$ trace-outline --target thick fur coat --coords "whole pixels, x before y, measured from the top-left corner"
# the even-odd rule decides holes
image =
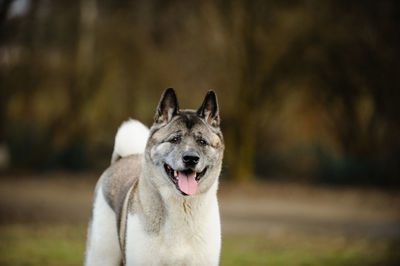
[[[167,89],[162,96],[155,115],[155,121],[150,130],[136,120],[124,122],[117,132],[111,166],[101,176],[96,186],[93,202],[92,217],[89,223],[85,259],[85,265],[125,265],[218,265],[221,243],[220,221],[217,197],[218,180],[221,168],[224,148],[223,136],[219,127],[220,122],[216,95],[213,91],[208,92],[199,110],[180,110],[175,93],[172,89]]]

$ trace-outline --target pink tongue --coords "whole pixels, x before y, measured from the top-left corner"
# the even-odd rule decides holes
[[[197,187],[198,185],[196,180],[195,179],[195,174],[194,172],[190,173],[192,174],[186,175],[178,170],[178,177],[177,175],[178,179],[179,177],[178,184],[180,190],[188,195],[194,195],[197,191]]]

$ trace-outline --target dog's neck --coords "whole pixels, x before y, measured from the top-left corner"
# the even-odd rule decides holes
[[[140,219],[144,219],[143,222],[146,231],[151,234],[159,234],[165,231],[170,233],[173,232],[185,234],[199,230],[202,225],[203,217],[207,217],[212,205],[217,203],[216,191],[218,186],[217,181],[207,192],[193,196],[184,196],[177,193],[169,187],[164,187],[159,190],[149,181],[147,173],[142,173],[138,186],[138,192],[136,196],[140,206]]]

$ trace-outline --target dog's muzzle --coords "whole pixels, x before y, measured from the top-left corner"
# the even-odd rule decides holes
[[[207,166],[203,171],[199,172],[194,171],[190,168],[182,170],[176,170],[174,169],[169,165],[165,163],[164,168],[169,178],[175,186],[182,194],[186,196],[188,195],[192,195],[196,194],[197,190],[198,183],[203,176],[204,176],[207,170]]]

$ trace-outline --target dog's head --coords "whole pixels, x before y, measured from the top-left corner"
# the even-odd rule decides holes
[[[180,110],[174,89],[170,88],[163,93],[156,112],[155,121],[150,131],[150,136],[146,148],[145,159],[146,167],[151,169],[152,174],[151,178],[152,183],[160,190],[176,193],[185,196],[192,196],[206,192],[212,185],[216,183],[221,169],[224,146],[223,137],[219,125],[220,120],[216,94],[212,91],[208,92],[203,102],[197,111],[193,110]]]

